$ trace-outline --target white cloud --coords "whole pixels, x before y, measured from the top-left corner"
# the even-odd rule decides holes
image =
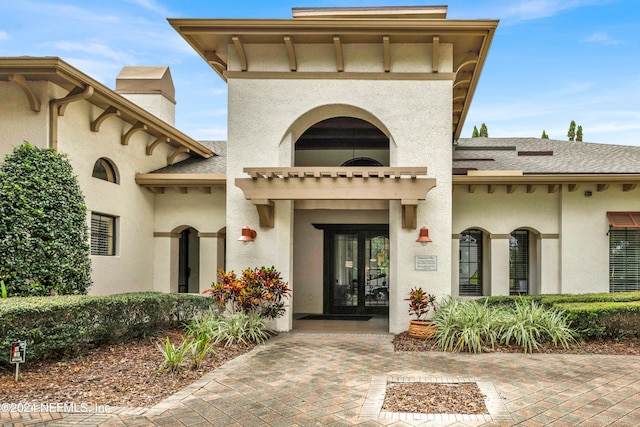
[[[67,52],[82,52],[90,55],[90,57],[100,57],[106,59],[110,59],[122,63],[128,63],[132,62],[136,59],[127,53],[116,50],[107,45],[101,43],[93,42],[82,43],[63,40],[64,41],[48,42],[41,45],[48,48],[52,48]]]
[[[8,33],[5,31],[0,30],[0,42],[3,41],[9,40],[10,37]]]
[[[174,14],[173,13],[158,3],[154,0],[126,0],[130,3],[140,6],[144,8],[152,11],[161,15],[164,17]]]
[[[622,43],[622,41],[613,38],[606,33],[602,32],[597,32],[592,34],[588,37],[584,39],[584,41],[607,45],[613,45]]]
[[[488,9],[488,15],[496,17],[511,24],[519,22],[551,17],[568,10],[586,6],[605,4],[612,0],[501,0],[493,3]],[[487,14],[487,8],[485,7],[483,14]]]

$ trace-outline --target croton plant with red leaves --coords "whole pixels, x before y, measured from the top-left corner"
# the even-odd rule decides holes
[[[268,319],[274,319],[283,315],[285,311],[284,299],[290,295],[290,290],[287,283],[283,281],[279,272],[273,267],[248,268],[243,271],[239,278],[234,271],[225,272],[224,270],[218,270],[218,281],[212,285],[212,288],[202,292],[215,299],[221,307],[231,306],[246,313],[258,313]]]

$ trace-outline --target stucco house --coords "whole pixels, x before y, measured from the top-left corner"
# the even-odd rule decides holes
[[[169,19],[170,23],[228,85],[228,141],[195,141],[173,127],[174,94],[169,71],[166,67],[125,67],[112,91],[57,58],[0,58],[0,155],[22,140],[68,152],[86,197],[91,227],[95,294],[149,289],[170,292],[200,292],[209,287],[218,268],[237,271],[254,266],[275,266],[294,290],[287,312],[275,325],[278,330],[292,330],[294,315],[302,313],[376,314],[388,317],[389,332],[406,331],[408,320],[406,296],[411,287],[421,286],[440,296],[464,296],[640,290],[640,147],[522,138],[461,138],[461,131],[498,22],[494,20],[448,20],[446,7],[294,9],[291,19]]]

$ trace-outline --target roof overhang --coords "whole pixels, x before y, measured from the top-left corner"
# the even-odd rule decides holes
[[[204,158],[208,158],[214,155],[212,151],[167,123],[88,76],[57,57],[0,57],[0,81],[13,81],[20,85],[30,102],[32,111],[40,111],[40,102],[35,93],[30,89],[29,82],[36,81],[48,81],[68,91],[70,99],[83,91],[88,94],[82,98],[106,112],[93,122],[89,124],[94,131],[98,129],[103,120],[110,116],[116,115],[122,120],[140,129],[155,137],[158,143],[166,143],[176,148]],[[64,98],[58,102],[69,102]],[[154,147],[147,147],[152,151]]]
[[[569,192],[577,191],[581,185],[586,184],[595,185],[598,192],[606,191],[613,185],[620,185],[624,192],[633,191],[640,183],[640,174],[524,174],[520,171],[469,171],[470,175],[452,175],[454,188],[466,185],[469,193],[474,192],[478,185],[487,186],[488,193],[493,193],[497,186],[506,186],[508,193],[512,193],[517,185],[525,185],[528,193],[532,193],[539,186],[545,186],[550,194],[558,191],[561,185],[566,185]]]
[[[174,174],[152,173],[146,174],[137,174],[135,178],[137,184],[142,187],[146,188],[150,191],[157,194],[162,194],[171,189],[184,194],[188,193],[190,189],[194,189],[210,195],[212,188],[226,188],[226,174]]]
[[[452,128],[454,141],[459,138],[497,25],[498,20],[453,20],[416,18],[414,14],[410,19],[400,14],[389,18],[390,13],[372,17],[371,13],[377,9],[370,9],[365,18],[340,16],[335,18],[325,12],[320,19],[313,14],[292,19],[169,19],[170,23],[206,62],[225,80],[229,77],[240,78],[265,78],[298,79],[302,78],[411,79],[448,79],[453,81]],[[437,45],[447,43],[453,44],[453,73],[438,73],[437,67],[430,73],[413,73],[391,72],[389,47],[393,43],[426,43],[434,45],[433,56],[437,55]],[[271,73],[249,72],[249,59],[243,47],[248,44],[276,44],[286,46],[291,66],[291,72]],[[382,45],[380,61],[384,61],[385,72],[347,72],[341,68],[342,45],[356,43],[377,44]],[[326,44],[333,47],[336,59],[336,70],[328,72],[296,72],[295,46],[303,44]],[[242,71],[228,71],[229,50],[234,48],[242,64]],[[352,12],[358,8],[349,8]]]

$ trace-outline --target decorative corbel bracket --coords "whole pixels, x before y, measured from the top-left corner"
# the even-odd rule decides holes
[[[121,143],[123,145],[128,145],[130,139],[136,132],[141,131],[146,131],[148,126],[138,120],[123,136],[122,134]]]
[[[167,159],[167,161],[168,165],[172,165],[179,154],[185,153],[189,153],[189,149],[185,147],[183,147],[176,149]]]
[[[30,109],[35,112],[41,112],[41,103],[35,94],[22,74],[15,74],[10,76],[9,77],[9,81],[12,81],[16,83],[21,87],[27,98],[30,104]]]
[[[259,218],[259,223],[260,227],[272,228],[274,227],[275,209],[275,205],[273,201],[266,199],[252,199],[252,203],[256,206]]]
[[[406,200],[401,200],[402,210],[402,228],[409,229],[413,229],[417,228],[417,208],[418,200]]]
[[[102,114],[92,122],[90,127],[92,132],[98,132],[102,123],[108,118],[113,116],[120,117],[122,113],[118,109],[112,106],[110,106],[104,110]]]

